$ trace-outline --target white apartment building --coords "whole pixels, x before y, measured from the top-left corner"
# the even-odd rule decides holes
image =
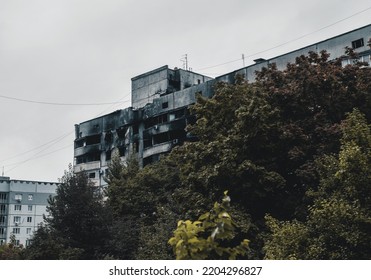
[[[42,182],[18,180],[11,179],[8,177],[0,177],[0,244],[9,243],[11,237],[13,234],[18,245],[28,246],[30,239],[40,223],[43,222],[43,215],[47,214],[46,209],[49,196],[55,195],[56,189],[59,183],[49,182]]]

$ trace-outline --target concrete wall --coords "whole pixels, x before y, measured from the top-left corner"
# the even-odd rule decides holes
[[[344,56],[346,47],[352,47],[352,42],[357,40],[363,38],[364,46],[361,47],[354,50],[361,54],[370,50],[370,49],[367,45],[368,40],[371,38],[371,25],[369,25],[352,31],[308,46],[273,58],[267,59],[263,62],[251,65],[241,69],[236,70],[230,73],[225,74],[216,78],[217,81],[221,81],[229,83],[234,83],[235,74],[242,74],[248,81],[253,82],[255,79],[255,72],[260,71],[263,67],[267,67],[270,64],[275,63],[280,71],[281,70],[285,69],[288,63],[294,63],[296,58],[302,55],[307,55],[310,51],[319,53],[325,49],[330,55],[329,60],[331,60]]]
[[[167,65],[154,70],[132,78],[132,106],[135,108],[139,108],[144,106],[148,103],[152,102],[154,98],[158,97],[161,94],[165,93],[168,87],[168,67]]]

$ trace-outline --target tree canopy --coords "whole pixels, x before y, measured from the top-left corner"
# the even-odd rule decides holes
[[[119,156],[113,156],[106,177],[108,186],[105,192],[106,199],[104,204],[100,192],[96,192],[85,176],[70,172],[65,174],[56,197],[49,200],[49,216],[36,234],[28,254],[34,258],[101,258],[132,259],[215,258],[235,257],[257,259],[366,259],[371,257],[370,228],[371,138],[370,134],[371,106],[371,69],[360,62],[342,67],[341,60],[328,61],[329,54],[312,52],[305,56],[300,56],[284,70],[279,70],[273,63],[256,74],[256,81],[250,83],[238,75],[234,84],[218,83],[211,98],[197,97],[197,102],[189,108],[197,121],[187,126],[187,132],[198,137],[198,141],[184,143],[162,157],[159,162],[140,168],[134,154],[127,162],[122,162]],[[239,230],[229,236],[232,240],[230,244],[225,240],[217,244],[210,238],[220,217],[206,218],[205,213],[216,212],[214,202],[220,199],[226,189],[234,204],[225,212],[233,219],[233,223]],[[185,247],[177,246],[188,231],[194,235]],[[234,241],[246,239],[250,242],[241,244]],[[356,59],[356,55],[349,49],[347,53]],[[43,248],[44,255],[34,248]]]

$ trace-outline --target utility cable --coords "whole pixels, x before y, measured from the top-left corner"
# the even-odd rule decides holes
[[[93,103],[60,103],[54,102],[38,101],[26,99],[17,98],[13,97],[6,96],[4,95],[0,95],[0,98],[17,101],[31,103],[46,105],[65,106],[94,106],[109,105],[113,105],[123,103],[129,100],[130,99],[119,102],[113,102]]]
[[[283,46],[301,39],[328,28],[333,26],[348,19],[365,12],[371,9],[371,6],[367,8],[362,10],[356,13],[337,21],[321,28],[293,39],[275,46],[256,53],[250,54],[243,57],[245,58],[250,57],[278,48]],[[242,60],[242,58],[241,58],[229,61],[215,65],[207,67],[196,69],[196,71],[213,68],[224,65],[228,64]]]

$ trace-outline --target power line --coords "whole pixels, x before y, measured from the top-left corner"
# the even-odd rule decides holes
[[[2,95],[0,95],[0,98],[6,99],[23,102],[38,104],[46,105],[65,106],[92,106],[109,105],[113,105],[123,103],[129,100],[130,99],[119,102],[113,102],[93,103],[60,103],[54,102],[38,101],[34,100],[24,99],[13,97]]]
[[[0,162],[15,158],[21,155],[23,155],[38,149],[42,147],[47,146],[46,148],[41,150],[35,154],[31,157],[22,161],[16,163],[5,165],[3,166],[14,166],[14,167],[6,171],[10,172],[22,165],[28,162],[57,152],[67,148],[67,147],[71,147],[71,143],[69,145],[39,156],[35,156],[45,151],[54,145],[73,133],[75,131],[72,131],[68,132],[68,133],[58,137],[48,142],[37,147],[22,153],[16,155],[1,161]],[[123,103],[129,100],[121,100],[126,96],[122,97],[116,102],[110,103],[114,105],[112,105],[103,111],[96,115],[96,117],[98,117],[108,110],[115,106],[117,104]]]
[[[65,149],[71,147],[71,144],[66,145],[68,146],[64,146],[60,148],[59,148],[56,150],[49,152],[48,153],[39,155],[40,156],[30,158],[20,162],[8,165],[6,166],[11,166],[16,165],[16,166],[6,171],[9,172],[10,172],[22,165],[28,162],[29,161],[37,159],[54,153]],[[41,150],[40,152],[42,152]]]
[[[60,139],[61,140],[73,133],[73,131],[66,134],[62,135],[41,145],[26,151],[15,155],[4,159],[0,160],[0,162],[8,161],[10,160],[21,156],[36,150],[54,142]]]
[[[275,46],[255,53],[244,56],[241,58],[229,61],[215,65],[207,67],[196,69],[196,71],[213,68],[224,65],[239,61],[245,58],[250,57],[269,51],[280,47],[296,41],[306,37],[323,30],[333,26],[348,19],[365,12],[371,9],[371,6],[367,8],[362,10],[356,13],[337,21],[321,28],[293,39]]]

